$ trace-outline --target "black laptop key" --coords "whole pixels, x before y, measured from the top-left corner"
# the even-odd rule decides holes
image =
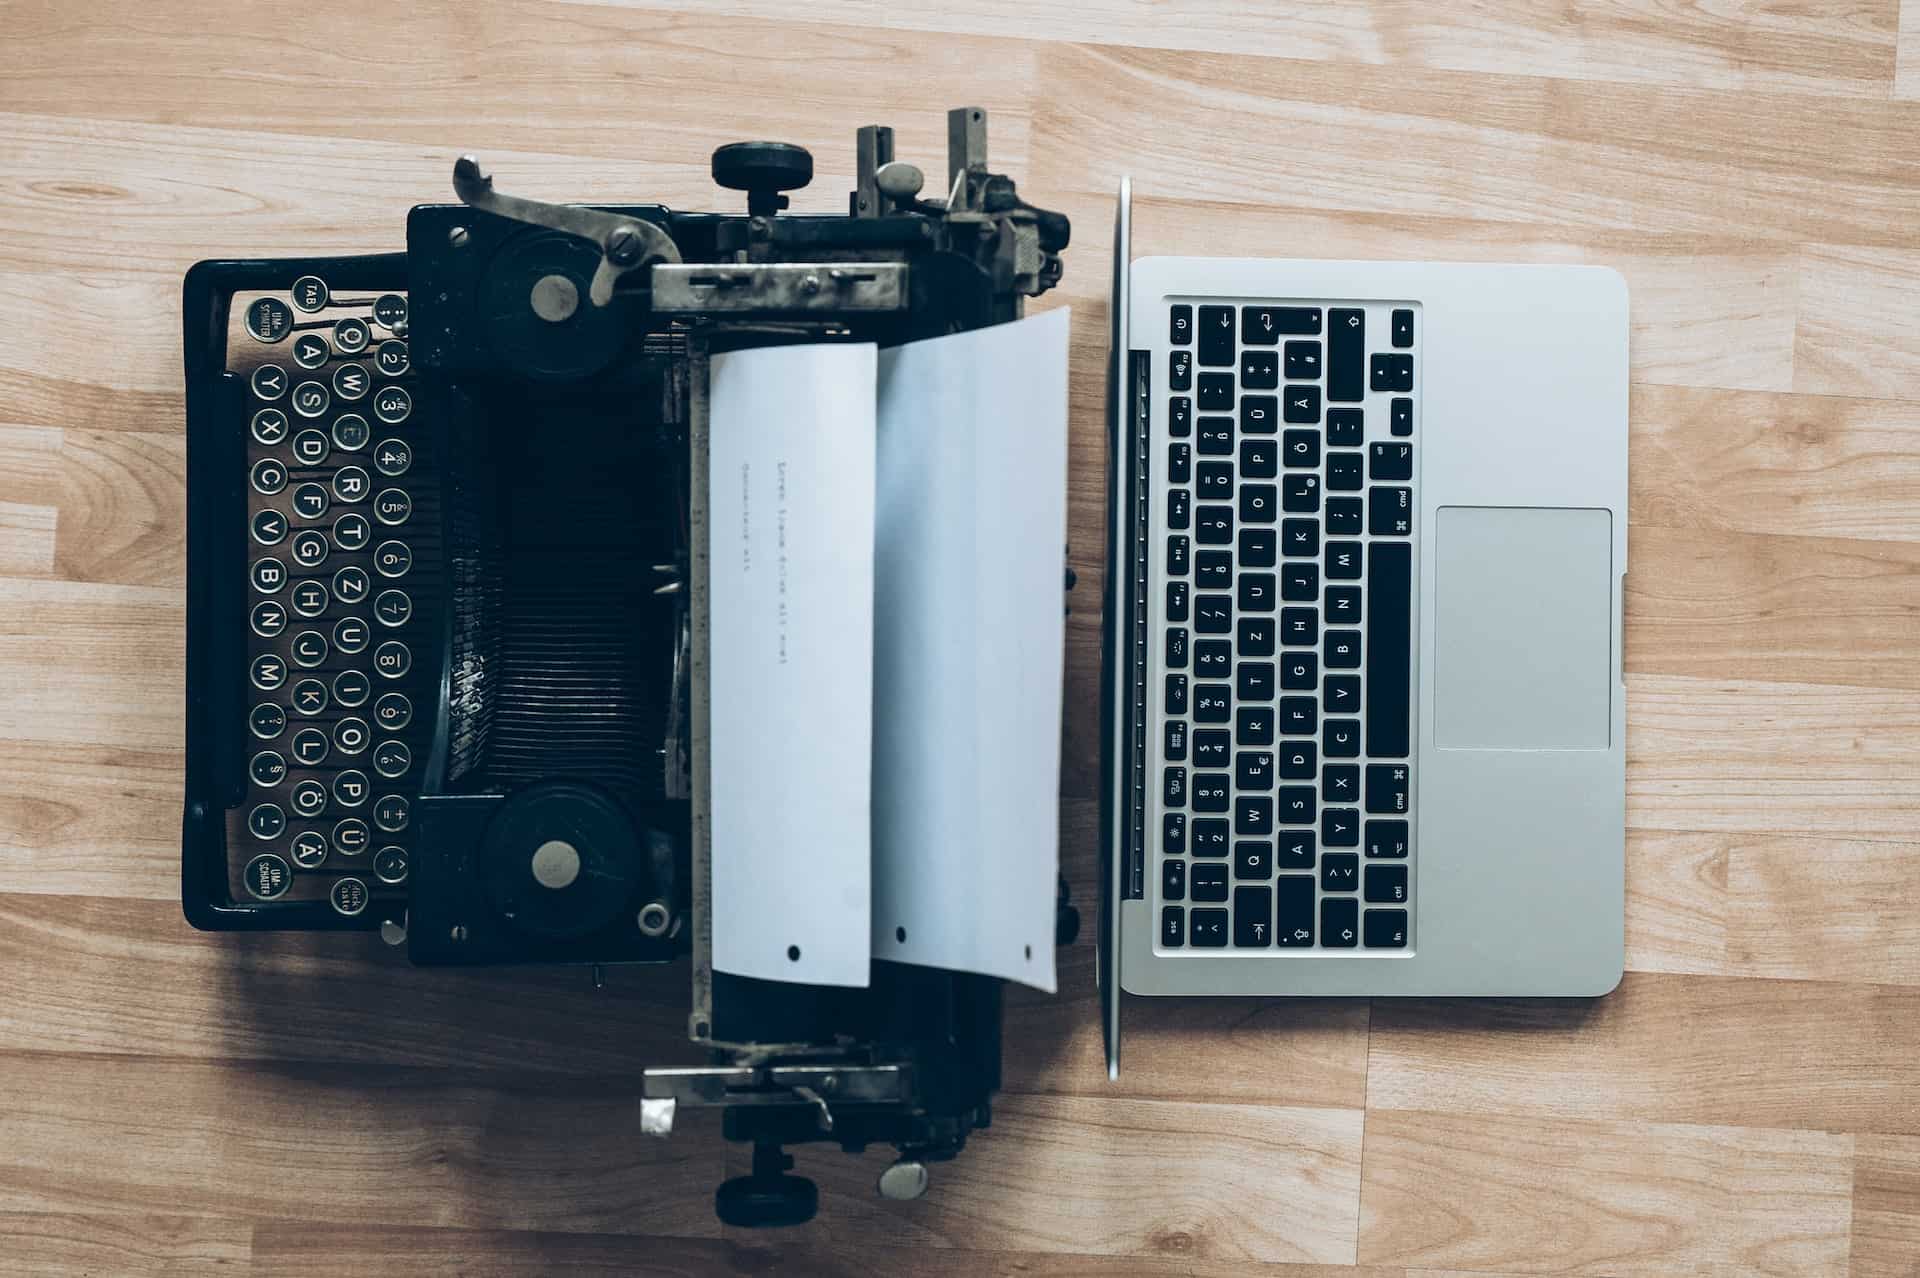
[[[1234,379],[1231,373],[1202,373],[1199,378],[1199,386],[1197,394],[1198,410],[1203,413],[1212,412],[1228,412],[1234,408]]]
[[[1234,892],[1234,934],[1233,943],[1236,948],[1264,948],[1272,945],[1271,892],[1265,885],[1237,887]]]
[[[1275,609],[1277,584],[1274,573],[1247,572],[1240,575],[1238,583],[1238,606],[1242,612],[1269,612]]]
[[[1171,673],[1166,676],[1165,684],[1164,707],[1166,714],[1175,716],[1186,715],[1188,707],[1188,680],[1185,674]]]
[[[1283,453],[1286,465],[1291,468],[1302,469],[1314,469],[1319,466],[1321,455],[1319,434],[1314,430],[1292,429],[1284,432],[1282,439]]]
[[[1186,883],[1185,862],[1178,858],[1168,858],[1162,861],[1162,887],[1161,896],[1164,901],[1180,901],[1184,899],[1186,891]]]
[[[1229,785],[1230,778],[1224,774],[1206,774],[1196,773],[1191,779],[1191,799],[1193,810],[1197,813],[1224,813],[1228,811],[1230,802]]]
[[[1330,408],[1326,414],[1326,430],[1328,447],[1340,448],[1358,448],[1364,445],[1364,412],[1360,407]]]
[[[1271,834],[1273,827],[1273,798],[1261,795],[1242,795],[1236,800],[1234,808],[1235,831],[1236,835],[1255,836]]]
[[[1269,479],[1277,477],[1279,456],[1275,441],[1269,438],[1243,440],[1240,447],[1240,467],[1242,477],[1246,479]]]
[[[1325,592],[1326,619],[1329,625],[1357,624],[1361,619],[1361,586],[1329,584]]]
[[[1317,380],[1322,374],[1321,345],[1318,341],[1293,341],[1286,343],[1284,350],[1286,377],[1295,380]]]
[[[1189,391],[1192,385],[1192,353],[1187,350],[1176,350],[1170,353],[1169,374],[1169,387],[1175,391]]]
[[[1281,529],[1283,552],[1290,557],[1316,557],[1320,547],[1318,520],[1310,518],[1288,518],[1283,521]]]
[[[1165,654],[1166,663],[1170,669],[1186,669],[1189,657],[1189,637],[1187,629],[1180,626],[1169,626],[1166,631]]]
[[[1361,632],[1356,630],[1327,630],[1325,634],[1323,644],[1323,660],[1329,670],[1341,670],[1358,669],[1361,663]]]
[[[1164,726],[1163,755],[1168,762],[1177,763],[1186,760],[1188,727],[1185,720],[1177,719],[1168,719]]]
[[[1371,909],[1365,912],[1364,933],[1364,944],[1369,949],[1405,948],[1407,941],[1407,911],[1403,909]]]
[[[1367,902],[1377,904],[1404,904],[1407,899],[1407,883],[1408,867],[1403,864],[1388,865],[1369,865],[1365,871],[1364,898]]]
[[[1219,639],[1200,640],[1195,646],[1195,674],[1203,678],[1226,678],[1230,672],[1232,663],[1230,642]]]
[[[1238,751],[1234,757],[1236,786],[1243,792],[1264,792],[1272,786],[1274,781],[1274,753],[1269,749]]]
[[[1278,704],[1281,732],[1289,736],[1300,735],[1309,736],[1317,732],[1318,724],[1317,702],[1310,696],[1290,696],[1280,698]]]
[[[1304,825],[1311,826],[1315,819],[1317,801],[1313,787],[1309,786],[1281,786],[1277,792],[1277,818],[1282,825]]]
[[[1196,948],[1225,948],[1228,940],[1228,911],[1224,909],[1208,908],[1195,908],[1190,911],[1189,932],[1191,945]]]
[[[1413,445],[1409,443],[1387,442],[1376,442],[1369,448],[1369,476],[1372,481],[1403,482],[1412,479],[1413,459]]]
[[[1282,415],[1285,422],[1291,424],[1317,424],[1320,418],[1321,404],[1321,393],[1318,385],[1288,385],[1282,396]]]
[[[1248,395],[1241,398],[1239,409],[1240,430],[1248,434],[1273,434],[1278,428],[1278,398],[1271,395]]]
[[[1234,844],[1234,878],[1239,879],[1265,880],[1271,877],[1273,866],[1272,842],[1265,840],[1240,840]]]
[[[1273,350],[1247,350],[1241,356],[1240,374],[1242,385],[1246,390],[1275,390],[1279,384],[1279,359]]]
[[[1188,789],[1186,768],[1177,766],[1167,766],[1163,773],[1163,807],[1185,807],[1187,800]]]
[[[1358,944],[1358,903],[1352,898],[1336,898],[1324,898],[1321,903],[1321,944],[1329,948],[1352,948]]]
[[[1327,758],[1357,758],[1360,752],[1360,724],[1358,720],[1327,718],[1323,724],[1322,743]]]
[[[1303,948],[1312,946],[1315,926],[1314,912],[1315,894],[1313,877],[1304,875],[1279,877],[1275,882],[1275,902],[1274,931],[1276,945],[1285,948]]]
[[[1370,820],[1364,822],[1364,851],[1368,858],[1404,859],[1408,853],[1408,822],[1404,820]]]
[[[1284,602],[1312,602],[1318,593],[1319,579],[1318,564],[1311,560],[1287,562],[1282,568],[1280,575],[1280,596]]]
[[[1405,536],[1411,534],[1412,514],[1411,489],[1404,487],[1382,485],[1370,488],[1368,493],[1369,513],[1369,532],[1377,537]]]
[[[1228,867],[1224,862],[1194,863],[1191,869],[1189,883],[1189,898],[1195,902],[1225,902],[1228,898]]]
[[[1164,948],[1179,948],[1184,945],[1185,937],[1184,907],[1177,905],[1165,905],[1162,911],[1162,920],[1159,944]]]
[[[1286,740],[1277,750],[1279,776],[1282,780],[1297,781],[1309,781],[1314,778],[1317,766],[1315,744],[1310,741]]]
[[[1166,586],[1166,615],[1169,622],[1180,623],[1188,621],[1188,584],[1184,581],[1169,581]]]
[[[1280,830],[1275,839],[1275,867],[1281,870],[1311,870],[1315,866],[1317,851],[1317,833],[1310,825],[1305,828]]]
[[[1366,750],[1374,758],[1404,758],[1409,754],[1410,686],[1409,678],[1411,547],[1403,542],[1375,542],[1368,544],[1368,605],[1366,624]]]
[[[1169,491],[1167,511],[1167,522],[1170,529],[1186,529],[1190,526],[1191,516],[1191,499],[1190,490],[1186,488],[1174,488]]]
[[[1163,814],[1163,827],[1162,850],[1164,854],[1171,856],[1185,855],[1187,845],[1187,818],[1185,812],[1169,812]]]
[[[1191,481],[1191,467],[1192,449],[1189,443],[1183,441],[1169,443],[1167,482],[1174,484],[1185,484]]]
[[[1170,312],[1169,344],[1176,346],[1186,346],[1192,343],[1193,309],[1190,305],[1172,305]]]
[[[1233,308],[1225,306],[1202,306],[1199,311],[1198,338],[1199,362],[1204,366],[1231,366],[1236,348],[1235,335],[1235,317]]]
[[[1275,633],[1274,620],[1270,615],[1248,618],[1242,618],[1238,624],[1238,636],[1237,651],[1241,657],[1263,657],[1272,656],[1275,650]]]
[[[1382,392],[1405,392],[1413,390],[1413,357],[1409,354],[1380,353],[1372,356],[1370,375],[1371,390]]]
[[[1233,517],[1232,507],[1227,505],[1202,505],[1197,510],[1195,534],[1201,545],[1226,545],[1232,543]]]
[[[1241,662],[1237,668],[1238,695],[1242,700],[1255,701],[1271,699],[1274,693],[1274,665],[1269,662]]]
[[[1407,812],[1409,800],[1409,767],[1403,763],[1367,764],[1366,773],[1366,811],[1370,814],[1400,815]]]
[[[1247,306],[1242,309],[1242,341],[1250,345],[1275,345],[1282,336],[1319,334],[1321,330],[1321,311],[1317,308],[1265,306]]]
[[[1390,428],[1392,435],[1399,437],[1411,436],[1413,432],[1413,401],[1409,398],[1396,398],[1391,401]]]
[[[1355,808],[1323,808],[1321,819],[1321,842],[1327,849],[1358,847],[1360,817]]]
[[[1362,502],[1360,498],[1340,496],[1329,498],[1326,504],[1327,532],[1329,536],[1358,536],[1363,530]]]
[[[1233,578],[1233,559],[1231,550],[1200,550],[1195,557],[1195,585],[1202,589],[1224,589],[1230,586]]]
[[[1318,477],[1313,474],[1288,474],[1282,477],[1282,509],[1290,513],[1315,514],[1319,509],[1320,486]]]
[[[1351,764],[1327,764],[1322,768],[1321,793],[1323,802],[1331,804],[1350,804],[1360,801],[1360,768]]]
[[[1353,853],[1329,853],[1320,858],[1321,887],[1324,892],[1350,892],[1358,890],[1361,885],[1359,879],[1359,856]]]
[[[1317,654],[1310,651],[1291,651],[1285,654],[1285,660],[1281,662],[1281,688],[1287,691],[1310,691],[1315,687],[1319,674]]]
[[[1251,524],[1270,523],[1275,520],[1278,497],[1276,486],[1269,484],[1246,484],[1241,487],[1239,504],[1241,521]]]
[[[1231,838],[1229,824],[1224,818],[1195,818],[1192,830],[1193,856],[1209,858],[1223,858],[1228,855]]]
[[[1266,568],[1275,566],[1277,554],[1277,536],[1274,527],[1243,528],[1239,536],[1239,562],[1242,568]]]
[[[1329,715],[1348,715],[1357,714],[1361,708],[1360,695],[1360,682],[1357,676],[1328,674],[1323,682],[1322,700]]]
[[[1393,309],[1391,319],[1391,335],[1392,345],[1397,348],[1410,348],[1414,343],[1414,318],[1412,309]]]
[[[1227,767],[1232,750],[1231,733],[1224,729],[1204,728],[1195,730],[1193,738],[1195,766],[1205,768],[1222,768]]]
[[[1166,560],[1166,573],[1170,576],[1183,577],[1189,572],[1190,548],[1190,538],[1183,534],[1168,536]]]
[[[1235,740],[1237,745],[1246,746],[1269,745],[1273,743],[1275,732],[1275,710],[1270,706],[1242,706],[1236,712]]]
[[[1310,646],[1317,642],[1319,631],[1317,610],[1305,607],[1290,607],[1282,610],[1280,620],[1283,642],[1288,646]]]
[[[1232,457],[1234,450],[1234,423],[1231,415],[1202,416],[1199,420],[1199,430],[1196,442],[1198,454],[1207,457]]]
[[[1358,492],[1364,485],[1363,455],[1356,452],[1332,452],[1327,455],[1327,488],[1333,492]]]
[[[1359,580],[1362,573],[1362,546],[1359,542],[1339,541],[1328,541],[1325,548],[1325,559],[1326,575],[1329,582]]]
[[[1328,398],[1332,401],[1353,403],[1364,399],[1365,316],[1362,310],[1337,308],[1330,311],[1328,317]]]
[[[1197,723],[1227,723],[1231,716],[1230,688],[1223,684],[1197,684],[1194,690],[1194,718]]]
[[[1177,438],[1184,438],[1190,435],[1192,426],[1192,411],[1190,398],[1183,396],[1176,396],[1169,399],[1168,419],[1170,436]]]

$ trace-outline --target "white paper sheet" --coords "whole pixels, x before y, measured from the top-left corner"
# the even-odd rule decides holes
[[[871,884],[870,798],[875,458],[875,347],[843,344],[771,348],[716,355],[710,362],[709,528],[713,963],[717,970],[751,977],[850,986],[869,984]]]
[[[876,957],[998,976],[1052,992],[1058,842],[1066,513],[1068,312],[1064,307],[1034,318],[889,349],[879,356],[879,495],[877,512],[873,773],[874,897],[871,952]]]

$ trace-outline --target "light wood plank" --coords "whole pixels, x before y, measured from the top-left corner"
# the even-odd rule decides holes
[[[1801,301],[1795,340],[1795,391],[1908,399],[1920,398],[1920,310],[1912,302],[1920,286],[1920,252],[1822,246],[1804,251],[1799,286]]]
[[[1838,1274],[1847,1264],[1852,1138],[1833,1134],[1617,1122],[1560,1122],[1374,1108],[1369,1111],[1359,1254],[1361,1262],[1465,1267],[1518,1273],[1763,1275]]]
[[[1894,843],[1771,838],[1735,841],[1726,861],[1728,969],[1746,975],[1795,979],[1920,984],[1920,920],[1912,906],[1920,897],[1920,842]]]
[[[26,743],[0,738],[0,892],[179,901],[179,838],[183,777],[178,747],[150,751],[107,749],[92,744]]]
[[[0,684],[8,693],[0,702],[0,737],[15,742],[89,744],[137,750],[177,750],[181,737],[183,662],[183,602],[180,590],[0,578]]]
[[[62,442],[62,487],[59,493],[61,517],[56,560],[59,575],[66,580],[177,588],[185,579],[185,438],[179,433],[68,430]]]
[[[1920,989],[1629,973],[1617,992],[1601,1000],[1380,1001],[1374,1008],[1367,1083],[1370,1114],[1383,1107],[1465,1115],[1529,1115],[1545,1120],[1633,1120],[1767,1128],[1920,1133]]]
[[[1582,6],[1579,22],[1568,23],[1566,9],[1545,0],[1428,5],[1411,0],[1379,0],[1335,6],[1245,6],[1218,0],[1187,4],[1172,12],[1147,0],[1095,0],[1089,4],[1044,0],[975,0],[924,7],[870,0],[833,0],[812,10],[831,21],[952,34],[1018,29],[1040,39],[1249,54],[1350,64],[1359,63],[1731,89],[1785,89],[1884,96],[1893,70],[1894,1],[1670,6],[1647,0],[1615,0]],[[779,0],[726,0],[724,12],[764,18],[792,12]],[[654,9],[712,12],[715,6],[693,0],[587,0]]]
[[[1898,17],[1897,56],[1894,96],[1901,98],[1920,98],[1920,0],[1901,0]]]
[[[1863,1136],[1858,1138],[1854,1171],[1850,1278],[1911,1278],[1920,1268],[1920,1141],[1910,1137]]]
[[[1728,903],[1726,883],[1727,844],[1733,836],[1634,830],[1627,837],[1626,964],[1628,971],[1727,974],[1726,945]]]
[[[79,1214],[0,1212],[0,1274],[37,1278],[96,1278],[100,1275],[188,1275],[247,1272],[251,1266],[254,1225],[242,1221],[162,1215],[131,1217],[115,1213]]]

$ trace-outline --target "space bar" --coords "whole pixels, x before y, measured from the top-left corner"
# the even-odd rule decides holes
[[[1365,710],[1365,752],[1371,758],[1407,757],[1409,753],[1411,546],[1404,542],[1373,542],[1368,545],[1365,662],[1366,683]]]

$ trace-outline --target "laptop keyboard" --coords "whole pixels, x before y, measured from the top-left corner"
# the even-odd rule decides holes
[[[1155,527],[1164,538],[1164,560],[1154,566],[1159,656],[1157,887],[1160,950],[1393,953],[1406,950],[1411,939],[1412,676],[1418,309],[1408,304],[1249,304],[1197,299],[1167,306],[1166,415],[1154,438],[1166,448]]]

